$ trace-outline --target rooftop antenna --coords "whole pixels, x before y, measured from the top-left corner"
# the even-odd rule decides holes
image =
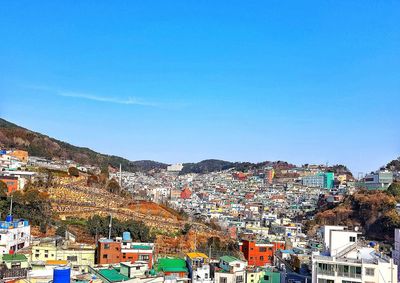
[[[112,215],[110,212],[110,219],[109,228],[109,232],[108,239],[111,239],[112,223]]]

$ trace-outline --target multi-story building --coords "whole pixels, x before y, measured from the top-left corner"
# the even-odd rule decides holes
[[[321,188],[332,189],[334,186],[334,173],[330,172],[327,172],[323,173],[318,173],[314,175],[311,175],[302,177],[302,183],[304,186],[313,187],[317,187]]]
[[[99,264],[111,264],[120,263],[122,260],[121,247],[121,243],[116,241],[112,239],[101,239],[98,241],[97,248],[97,258],[96,263]]]
[[[397,268],[392,259],[380,253],[373,244],[368,245],[359,239],[360,232],[346,230],[346,227],[340,226],[324,226],[322,232],[325,248],[325,252],[315,252],[312,257],[312,283],[341,283],[345,282],[376,283],[397,283]]]
[[[61,244],[54,239],[49,239],[49,241],[43,241],[31,247],[31,259],[33,262],[38,261],[46,262],[49,261],[67,261],[75,271],[76,270],[83,272],[88,272],[88,267],[95,265],[95,246],[91,245],[76,243],[65,242]]]
[[[400,228],[396,228],[395,231],[394,244],[394,248],[392,256],[395,264],[398,266],[400,265]],[[398,279],[400,282],[400,269],[398,269]]]
[[[183,168],[183,164],[179,163],[178,164],[174,164],[167,166],[167,171],[170,172],[180,172]]]
[[[194,283],[212,283],[213,281],[211,278],[210,270],[209,259],[204,253],[194,252],[186,254],[186,261],[189,271],[189,277],[191,278],[191,282]]]
[[[362,184],[364,186],[368,189],[371,190],[384,190],[388,188],[393,181],[393,172],[385,170],[386,171],[379,171],[366,175]]]
[[[0,278],[2,282],[15,282],[19,280],[19,279],[23,279],[27,277],[28,272],[29,268],[29,264],[28,260],[26,256],[22,254],[4,254],[1,258],[2,263],[0,265]]]
[[[0,254],[7,254],[11,251],[16,252],[19,250],[29,246],[30,240],[30,226],[28,221],[23,219],[14,220],[12,215],[8,215],[5,221],[0,221]]]
[[[122,241],[121,243],[122,261],[138,262],[138,261],[142,262],[146,262],[149,268],[152,268],[153,264],[154,248],[154,244],[152,243],[140,243],[136,242]]]
[[[277,250],[285,248],[285,241],[274,241],[270,243],[258,243],[254,241],[244,240],[241,246],[241,249],[249,265],[254,266],[260,266],[258,267],[270,265],[273,263],[273,259],[274,255]]]
[[[19,177],[7,176],[0,175],[0,181],[6,184],[7,188],[7,193],[10,194],[13,192],[17,191],[19,187],[19,183],[18,178]]]
[[[214,278],[215,282],[222,283],[245,283],[246,273],[247,262],[243,261],[231,256],[221,256],[219,264],[219,268],[215,269]]]
[[[152,268],[153,264],[154,250],[154,243],[146,243],[132,242],[129,232],[124,232],[124,238],[118,237],[114,240],[115,239],[101,239],[98,241],[97,252],[97,264],[112,264],[129,261],[132,262],[136,262],[138,261],[147,263],[149,268]]]

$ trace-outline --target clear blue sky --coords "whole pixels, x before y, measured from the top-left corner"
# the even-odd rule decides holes
[[[400,154],[400,1],[249,1],[217,0],[153,1],[2,1],[0,11],[0,116],[23,126],[80,146],[86,146],[98,151],[122,156],[132,160],[151,159],[169,163],[195,161],[210,158],[240,161],[285,160],[295,163],[344,163],[356,173],[373,170]]]

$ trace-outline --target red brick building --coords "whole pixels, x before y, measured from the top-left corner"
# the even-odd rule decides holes
[[[153,265],[154,257],[154,244],[150,243],[135,243],[131,241],[123,241],[117,238],[117,240],[103,239],[98,240],[97,253],[97,264],[114,264],[122,262],[129,262],[144,261],[148,263],[149,269],[151,269]]]
[[[184,188],[181,192],[180,197],[183,199],[188,199],[190,198],[192,193],[189,188],[185,187],[187,188]]]
[[[0,181],[4,182],[7,186],[7,193],[9,194],[13,192],[18,190],[19,185],[18,184],[18,177],[6,176],[0,176]]]
[[[112,264],[119,263],[122,261],[121,246],[121,242],[117,242],[113,240],[105,239],[101,239],[98,241],[97,254],[97,263],[100,264]]]
[[[276,251],[280,249],[284,249],[285,245],[283,241],[276,241],[269,243],[257,243],[253,241],[244,240],[241,246],[241,250],[249,265],[257,266],[261,266],[270,265],[273,263],[273,258]]]

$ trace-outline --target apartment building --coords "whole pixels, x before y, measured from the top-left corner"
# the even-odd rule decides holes
[[[397,267],[391,258],[383,255],[379,251],[373,243],[367,244],[360,239],[360,232],[347,230],[344,226],[325,226],[322,230],[322,236],[324,240],[325,252],[313,252],[312,261],[312,283],[348,283],[352,282],[369,283],[397,283]]]
[[[7,254],[11,251],[12,252],[16,252],[19,250],[29,246],[30,240],[30,225],[27,220],[21,219],[14,220],[12,215],[8,215],[4,221],[0,221],[0,254]]]
[[[191,252],[193,253],[188,253],[186,256],[186,261],[189,271],[189,277],[191,278],[191,282],[194,283],[211,283],[214,281],[211,279],[209,259],[204,253],[195,252]]]
[[[285,248],[285,241],[275,241],[268,243],[257,242],[255,241],[244,240],[241,246],[241,250],[245,257],[248,262],[248,265],[253,266],[258,266],[260,267],[270,265],[274,262],[273,261],[274,255],[277,250]]]
[[[247,262],[243,261],[231,256],[221,256],[219,264],[219,268],[215,268],[214,279],[214,283],[245,283],[246,273]]]

